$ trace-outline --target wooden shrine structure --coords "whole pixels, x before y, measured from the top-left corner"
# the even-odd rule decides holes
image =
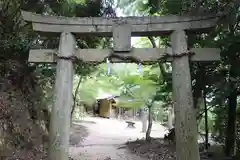
[[[68,160],[68,151],[70,123],[70,112],[72,105],[73,69],[73,59],[80,59],[87,62],[104,62],[105,58],[109,58],[114,62],[129,62],[128,59],[134,59],[143,62],[153,62],[162,59],[172,62],[173,94],[174,107],[176,120],[176,138],[177,160],[199,160],[199,151],[197,143],[197,127],[195,111],[193,104],[192,90],[190,73],[189,60],[196,61],[220,61],[220,50],[215,48],[193,48],[188,50],[186,34],[190,33],[199,32],[204,32],[215,26],[219,17],[215,16],[195,17],[174,16],[150,17],[102,18],[104,17],[78,18],[47,16],[22,11],[22,16],[25,21],[32,23],[33,30],[44,33],[54,33],[60,35],[60,43],[58,49],[34,49],[30,50],[29,58],[29,62],[35,62],[50,63],[57,62],[56,80],[55,89],[55,95],[54,102],[51,114],[50,131],[49,160]],[[80,38],[85,35],[104,36],[113,36],[113,49],[78,49],[76,46],[75,36]],[[169,35],[171,39],[171,48],[131,48],[131,36],[161,36],[163,35]]]

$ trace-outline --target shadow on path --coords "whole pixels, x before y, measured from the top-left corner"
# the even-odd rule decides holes
[[[125,123],[123,128],[118,123],[111,120],[96,119],[95,123],[88,123],[82,122],[74,123],[72,130],[70,141],[70,156],[75,160],[146,160],[146,159],[133,154],[125,147],[121,147],[129,140],[128,134],[122,134],[125,129]],[[129,131],[125,131],[126,133]]]
[[[70,138],[69,142],[70,146],[79,146],[79,145],[84,139],[85,138],[89,135],[89,131],[88,131],[87,127],[79,124],[73,124],[71,129]]]

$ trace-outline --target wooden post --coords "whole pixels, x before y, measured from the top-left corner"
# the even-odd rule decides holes
[[[51,113],[50,132],[49,143],[49,160],[68,160],[69,141],[70,129],[70,115],[72,104],[72,99],[73,77],[73,64],[71,60],[58,59],[57,63],[56,80],[55,85],[54,102]],[[75,54],[75,40],[74,36],[70,33],[63,32],[61,35],[60,39],[59,52],[58,56],[67,57],[71,56]]]
[[[173,90],[173,96],[174,108],[176,120],[175,122],[176,142],[177,160],[200,160],[199,153],[198,143],[197,136],[197,124],[195,111],[193,105],[192,89],[191,82],[189,60],[188,56],[182,56],[184,57],[177,58],[173,60],[172,65]],[[171,38],[173,54],[179,54],[187,52],[187,44],[186,35],[183,30],[177,30],[172,33]]]

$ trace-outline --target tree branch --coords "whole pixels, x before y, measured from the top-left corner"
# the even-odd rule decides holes
[[[148,36],[148,40],[149,39],[151,43],[153,48],[157,48],[157,46],[153,37]]]
[[[158,62],[158,65],[161,73],[163,77],[163,82],[166,82],[167,80],[167,75],[166,77],[167,74],[162,63]],[[148,40],[149,39],[151,43],[153,48],[157,48],[156,42],[155,41],[153,37],[148,36]]]
[[[76,105],[76,100],[77,98],[76,97],[81,83],[83,78],[83,76],[80,76],[80,78],[77,85],[76,89],[73,96],[73,101],[74,99],[73,106],[71,112],[71,118],[72,116],[72,115],[75,109]]]
[[[197,117],[197,119],[200,119],[203,115],[205,112],[204,110],[203,112],[199,113]],[[208,110],[214,107],[215,106],[211,106],[206,109]]]

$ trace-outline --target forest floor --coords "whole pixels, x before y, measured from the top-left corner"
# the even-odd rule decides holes
[[[70,156],[75,160],[136,160],[143,160],[152,159],[147,155],[143,155],[139,156],[136,154],[132,153],[128,146],[126,142],[144,138],[146,133],[141,133],[141,122],[136,122],[136,128],[132,129],[131,128],[127,128],[127,124],[123,121],[112,119],[86,117],[83,121],[75,122],[73,123],[72,132],[70,139]],[[154,137],[163,137],[166,131],[166,128],[159,124],[154,123],[153,126],[151,136]]]
[[[75,160],[175,160],[175,146],[163,140],[164,135],[168,129],[158,123],[153,123],[153,126],[151,134],[152,140],[150,143],[145,141],[145,133],[141,133],[141,122],[137,121],[135,123],[136,128],[132,129],[127,127],[127,123],[123,120],[109,119],[90,117],[86,117],[81,121],[75,121],[72,126],[72,130],[70,138],[70,156]],[[211,160],[205,154],[201,154],[201,160]],[[218,158],[214,158],[214,160],[220,160],[218,156]],[[221,158],[220,154],[218,154]]]

